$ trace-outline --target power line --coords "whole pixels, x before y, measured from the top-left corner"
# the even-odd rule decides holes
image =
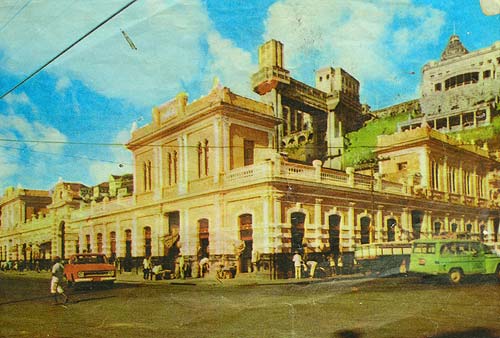
[[[11,22],[32,2],[32,0],[28,0],[13,16],[13,17],[6,22],[0,29],[0,32],[2,32],[10,23]]]
[[[152,147],[175,148],[198,148],[200,145],[169,145],[161,144],[141,143],[113,143],[91,142],[62,141],[40,140],[20,140],[16,139],[0,138],[0,142],[25,143],[57,144],[77,145],[92,146],[115,146],[123,147],[128,145],[133,146],[145,146]],[[358,148],[380,148],[393,147],[391,146],[387,146],[381,147],[374,145],[359,145],[357,146],[352,146],[348,147],[349,149]],[[223,146],[215,146],[211,145],[207,148],[213,149],[236,148],[244,148],[244,146],[237,146],[233,145]],[[329,149],[343,149],[343,146],[330,146]],[[257,148],[267,149],[267,146],[254,146]]]
[[[123,11],[138,0],[133,0],[121,8],[116,12],[100,23],[88,32],[58,54],[36,70],[27,77],[12,88],[3,94],[0,99],[2,99],[9,94],[22,85],[42,70],[73,47],[91,34]]]

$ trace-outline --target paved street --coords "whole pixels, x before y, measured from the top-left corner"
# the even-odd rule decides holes
[[[48,296],[49,278],[47,274],[0,272],[0,337],[7,337],[368,337],[500,337],[500,312],[499,307],[500,287],[495,280],[470,281],[458,286],[451,286],[445,281],[407,277],[396,277],[376,279],[361,278],[295,283],[291,280],[273,284],[263,281],[256,282],[248,278],[219,282],[215,280],[157,281],[142,282],[137,276],[123,276],[114,288],[82,288],[70,291],[71,302],[66,306],[54,305]]]

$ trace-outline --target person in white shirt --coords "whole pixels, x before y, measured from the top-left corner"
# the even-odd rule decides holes
[[[56,256],[54,259],[54,264],[52,267],[52,274],[50,291],[54,298],[55,304],[59,304],[58,299],[58,295],[60,295],[64,298],[63,304],[68,303],[68,298],[64,291],[62,284],[64,276],[64,268],[60,261],[60,257]]]
[[[295,270],[295,279],[301,279],[301,275],[302,265],[303,264],[301,255],[296,251],[294,255],[292,261],[293,259]]]

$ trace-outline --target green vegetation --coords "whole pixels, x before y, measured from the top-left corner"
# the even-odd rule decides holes
[[[460,137],[462,141],[467,142],[475,141],[476,143],[481,144],[485,142],[488,142],[490,149],[497,148],[500,143],[500,116],[495,116],[492,120],[491,124],[487,126],[479,128],[450,133],[449,135],[456,138]]]
[[[375,149],[378,135],[389,135],[395,133],[397,129],[397,124],[404,121],[408,118],[408,114],[402,114],[389,117],[371,120],[364,127],[357,131],[350,133],[346,136],[350,143],[346,150],[344,158],[344,167],[355,166],[355,165],[369,160],[374,158],[373,150]],[[500,148],[500,115],[496,115],[492,120],[490,125],[479,128],[450,133],[448,135],[455,138],[459,138],[466,143],[473,141],[480,145],[487,141],[490,149],[495,149]]]
[[[369,121],[364,127],[357,131],[349,133],[346,136],[349,141],[350,145],[347,147],[344,158],[344,167],[353,166],[359,163],[374,158],[373,150],[375,149],[377,142],[377,135],[389,135],[395,133],[397,129],[397,124],[408,119],[408,114],[406,113],[389,117],[376,119]]]

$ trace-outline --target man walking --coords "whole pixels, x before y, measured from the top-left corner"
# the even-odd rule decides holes
[[[62,284],[64,276],[64,268],[60,261],[60,257],[56,256],[54,259],[54,263],[52,267],[52,271],[51,286],[50,290],[52,295],[53,295],[55,304],[59,304],[58,299],[58,295],[60,295],[64,298],[63,304],[66,304],[68,302],[68,298],[64,291]]]

